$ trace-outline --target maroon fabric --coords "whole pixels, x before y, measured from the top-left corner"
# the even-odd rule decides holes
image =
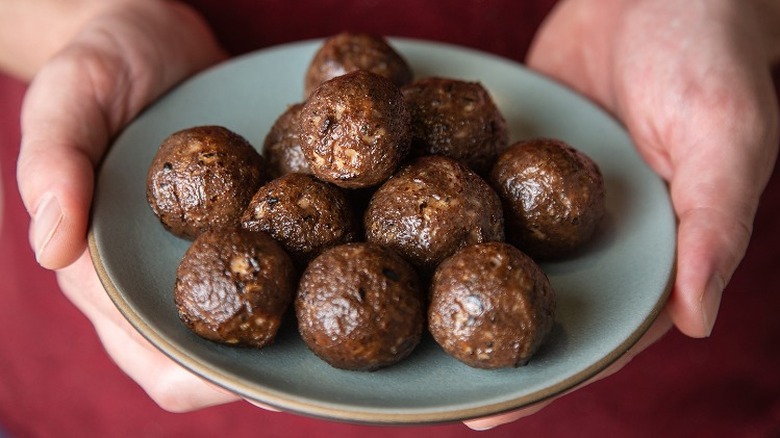
[[[58,292],[53,274],[38,268],[26,241],[29,221],[18,196],[15,181],[15,162],[20,139],[18,116],[25,85],[0,76],[0,160],[5,207],[0,244],[0,429],[12,436],[226,436],[389,437],[402,436],[455,437],[478,435],[459,424],[384,428],[346,424],[264,411],[241,402],[186,414],[173,414],[162,411],[107,358],[89,322]],[[780,436],[780,317],[779,271],[780,237],[780,175],[775,172],[759,209],[749,253],[725,293],[719,318],[711,339],[693,341],[673,331],[616,375],[562,398],[540,413],[490,432],[488,436],[510,436],[761,437]],[[345,29],[424,38],[455,43],[489,51],[517,60],[522,59],[536,27],[554,2],[495,1],[427,2],[374,0],[339,2],[331,0],[318,2],[316,11],[293,1],[233,2],[198,0],[192,2],[209,17],[221,40],[235,54],[272,44],[334,33]],[[289,26],[283,17],[296,17]]]

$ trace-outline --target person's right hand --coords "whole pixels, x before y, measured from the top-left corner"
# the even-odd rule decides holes
[[[162,407],[172,411],[185,411],[239,399],[234,395],[218,390],[185,370],[147,343],[126,321],[111,302],[98,280],[86,246],[87,231],[95,171],[113,137],[148,104],[184,78],[223,59],[225,55],[205,23],[194,11],[176,2],[155,0],[83,2],[99,6],[58,53],[54,54],[37,72],[25,98],[22,111],[22,141],[17,171],[19,190],[31,218],[30,240],[38,261],[44,268],[55,269],[62,290],[93,324],[105,348],[114,361]]]

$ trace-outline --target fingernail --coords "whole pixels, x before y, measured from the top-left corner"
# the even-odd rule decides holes
[[[705,336],[708,337],[711,335],[717,316],[720,305],[722,294],[725,288],[725,282],[721,276],[717,274],[712,277],[705,290],[701,298],[701,305],[703,322],[706,332]]]
[[[40,262],[45,253],[50,242],[57,230],[63,219],[61,207],[56,197],[50,194],[46,194],[40,202],[33,219],[32,226],[32,234],[33,248],[36,255],[36,259]]]

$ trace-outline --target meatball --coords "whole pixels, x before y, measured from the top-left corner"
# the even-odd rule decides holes
[[[260,188],[254,196],[242,217],[242,225],[247,229],[266,232],[279,242],[296,262],[303,265],[326,248],[358,239],[358,231],[357,222],[345,196],[339,188],[307,174],[290,173],[272,181]]]
[[[303,104],[298,103],[289,106],[276,120],[265,138],[263,146],[263,155],[266,161],[268,174],[271,179],[279,177],[288,173],[312,173],[301,149],[299,133],[300,114]]]
[[[326,40],[314,56],[305,75],[305,96],[310,96],[315,88],[324,82],[335,77],[357,70],[366,70],[386,78],[399,87],[409,83],[412,79],[412,72],[407,62],[383,37],[374,35],[345,33],[335,35]]]
[[[433,77],[419,80],[401,89],[412,117],[412,137],[411,156],[439,154],[460,160],[481,175],[486,175],[499,153],[508,146],[508,133],[506,121],[486,89],[478,82],[470,82],[454,79]]]
[[[391,175],[408,153],[410,141],[410,118],[399,88],[386,79],[361,69],[332,79],[322,84],[305,104],[300,115],[300,125],[301,147],[312,171],[319,178],[345,188],[361,188],[379,184]]]
[[[507,226],[507,239],[535,259],[552,259],[570,256],[593,237],[605,213],[605,189],[602,175],[597,165],[587,156],[561,140],[551,139],[534,139],[516,143],[500,155],[490,174],[491,182],[504,203]]]
[[[219,126],[199,126],[176,132],[163,141],[150,166],[147,177],[147,200],[153,211],[167,230],[180,237],[192,239],[207,229],[229,226],[239,226],[241,216],[248,202],[264,181],[263,160],[254,147],[238,134]]]
[[[295,303],[299,331],[304,341],[315,354],[336,368],[370,371],[394,364],[408,356],[419,342],[424,325],[424,311],[418,278],[413,268],[392,250],[373,244],[361,242],[342,245],[327,250],[309,264],[301,279]]]
[[[441,156],[429,156],[418,158],[381,186],[372,197],[364,216],[366,240],[393,248],[413,264],[424,271],[430,271],[441,261],[468,244],[504,240],[504,224],[500,201],[493,189],[481,178],[460,162]]]
[[[515,247],[507,243],[492,242],[466,247],[442,263],[435,272],[431,287],[431,301],[428,312],[429,329],[435,340],[449,354],[472,367],[492,369],[525,365],[545,339],[553,327],[556,303],[554,292],[545,274],[533,260]]]
[[[294,298],[295,290],[295,276],[292,261],[280,246],[268,234],[236,228],[225,228],[205,232],[196,238],[185,254],[177,270],[174,297],[180,319],[192,330],[201,337],[226,344],[263,348],[273,342],[285,312]]]

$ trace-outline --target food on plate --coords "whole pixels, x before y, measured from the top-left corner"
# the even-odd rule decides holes
[[[401,88],[412,118],[412,137],[411,156],[439,154],[462,161],[481,175],[486,175],[498,154],[506,148],[508,143],[508,133],[506,121],[489,93],[481,83],[441,77],[431,77],[418,80]]]
[[[504,203],[507,226],[507,240],[536,259],[551,259],[570,256],[592,238],[605,214],[605,189],[602,174],[594,161],[562,140],[554,139],[531,139],[514,144],[500,155],[491,172],[490,180]]]
[[[345,188],[369,187],[381,183],[393,173],[408,153],[410,141],[410,118],[400,89],[387,79],[363,70],[359,70],[329,80],[319,86],[305,104],[300,115],[300,127],[301,147],[312,171],[319,178]]]
[[[304,93],[308,97],[319,84],[335,77],[357,70],[366,70],[389,79],[397,86],[403,86],[412,80],[412,72],[407,62],[383,37],[374,35],[343,32],[327,39],[315,54],[305,74]]]
[[[262,348],[273,342],[285,312],[294,298],[295,290],[295,271],[291,260],[281,247],[265,233],[230,227],[206,231],[196,238],[186,252],[178,266],[174,292],[174,299],[180,319],[193,331],[203,338],[227,344]]]
[[[424,312],[422,296],[416,272],[408,263],[390,249],[373,244],[361,242],[347,244],[328,249],[310,263],[301,278],[295,303],[299,331],[307,346],[318,356],[334,367],[352,370],[371,371],[394,364],[408,356],[419,343],[424,326]]]
[[[501,203],[495,191],[480,177],[460,162],[441,156],[426,156],[418,158],[402,169],[375,192],[364,215],[364,225],[367,241],[390,247],[423,271],[431,271],[443,260],[465,246],[476,243],[504,240],[504,225]]]
[[[262,186],[253,197],[242,217],[242,225],[249,230],[267,232],[282,245],[294,261],[304,265],[326,248],[340,244],[357,240],[359,236],[358,223],[342,190],[332,184],[321,181],[309,174],[289,173]]]
[[[525,365],[543,342],[553,327],[556,303],[555,294],[546,276],[541,269],[532,259],[510,244],[497,242],[468,246],[443,262],[436,270],[431,285],[431,301],[428,312],[428,327],[436,342],[449,354],[472,367],[492,369]]]
[[[180,237],[193,239],[207,229],[239,224],[241,215],[252,196],[264,181],[263,159],[249,142],[239,135],[222,126],[198,126],[176,132],[162,142],[150,166],[147,176],[147,200],[153,211],[167,230]]]
[[[291,105],[277,118],[264,140],[262,154],[265,159],[269,178],[273,179],[289,173],[312,173],[301,149],[298,129],[300,112],[303,106],[302,102]]]

